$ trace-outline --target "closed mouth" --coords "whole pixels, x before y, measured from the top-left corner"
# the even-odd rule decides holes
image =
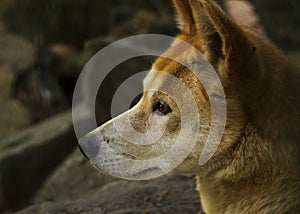
[[[131,175],[134,177],[144,176],[149,174],[150,172],[150,174],[160,170],[162,170],[158,167],[150,167],[152,168],[148,168],[140,171],[133,174]]]

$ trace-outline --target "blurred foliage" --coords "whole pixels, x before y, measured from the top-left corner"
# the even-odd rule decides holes
[[[84,40],[100,35],[107,34],[109,30],[113,28],[118,22],[123,21],[135,13],[138,9],[143,8],[153,9],[162,12],[157,0],[146,0],[142,1],[138,0],[112,0],[108,1],[98,0],[46,0],[42,1],[38,0],[2,0],[0,4],[0,14],[10,31],[23,35],[32,41],[42,38],[43,43],[61,42],[81,46]]]

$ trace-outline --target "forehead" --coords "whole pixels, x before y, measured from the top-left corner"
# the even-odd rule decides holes
[[[199,57],[199,52],[204,54],[205,55],[203,46],[200,38],[196,37],[189,37],[183,34],[182,34],[178,36],[177,37],[171,45],[169,49],[159,57],[158,58],[153,65],[153,69],[159,71],[168,72],[166,73],[172,74],[176,76],[180,70],[184,70],[185,66],[181,64],[190,65],[195,61],[198,61],[197,56]]]
[[[183,82],[187,87],[191,87],[195,90],[200,89],[202,92],[202,85],[197,78],[194,77],[193,73],[186,67],[182,64],[180,62],[184,61],[186,65],[191,65],[195,62],[199,63],[199,59],[197,59],[197,51],[203,52],[199,46],[192,46],[188,47],[180,42],[175,41],[167,51],[161,56],[156,60],[152,67],[152,70],[148,74],[144,80],[144,90],[151,89],[158,90],[162,88],[171,88],[172,84],[167,78],[168,74],[173,76]],[[192,44],[196,43],[191,40],[187,40],[190,38],[185,38],[183,34],[183,36],[178,36],[179,39],[183,40]]]
[[[144,87],[144,91],[151,97],[157,92],[161,92],[164,94],[171,94],[182,93],[182,87],[192,88],[195,90],[201,88],[201,84],[197,78],[193,74],[190,70],[179,63],[173,60],[163,59],[165,65],[162,69],[158,69],[157,65],[153,67],[145,78],[143,83]]]
[[[144,90],[150,90],[148,89],[154,90],[158,90],[162,88],[170,87],[174,83],[174,79],[182,79],[181,77],[183,73],[189,71],[184,66],[177,62],[169,59],[160,57],[152,67],[152,68],[145,78],[143,82],[144,88]],[[158,61],[160,61],[160,66],[156,66],[158,65]]]
[[[165,82],[166,76],[171,75],[177,78],[181,79],[181,78],[185,72],[186,73],[190,70],[182,64],[179,62],[184,62],[184,64],[191,64],[195,59],[195,57],[193,53],[194,52],[193,48],[182,48],[181,44],[173,43],[171,47],[161,56],[157,58],[157,59],[154,63],[151,70],[148,74],[144,80],[144,88],[148,88],[150,87],[161,85]]]

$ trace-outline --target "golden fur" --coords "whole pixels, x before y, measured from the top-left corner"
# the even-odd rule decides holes
[[[300,71],[284,54],[268,41],[250,29],[239,26],[228,17],[213,0],[173,0],[178,13],[178,20],[183,32],[177,37],[192,44],[204,53],[217,71],[224,87],[227,99],[228,117],[222,144],[212,159],[205,165],[197,168],[188,161],[181,165],[179,171],[192,172],[197,174],[197,187],[200,193],[203,206],[205,213],[300,213]],[[182,68],[182,73],[178,72],[180,64],[161,58],[153,65],[154,69],[171,73],[179,77],[184,74],[185,83],[190,86],[198,80]],[[199,105],[208,104],[203,95],[198,101]],[[193,159],[197,162],[200,152],[196,155],[192,155],[186,160]],[[176,51],[176,48],[172,47],[168,51]],[[197,92],[204,93],[201,89]],[[205,111],[209,111],[208,106]]]
[[[226,127],[219,147],[210,160],[205,165],[199,165],[199,158],[209,131],[210,121],[210,106],[208,95],[200,82],[193,73],[177,62],[159,56],[153,66],[153,71],[164,71],[156,73],[150,72],[146,78],[145,92],[140,102],[132,109],[120,116],[106,123],[82,140],[81,144],[90,154],[90,158],[98,161],[98,165],[104,166],[108,173],[119,171],[123,157],[142,160],[160,156],[169,150],[181,127],[179,110],[175,102],[169,96],[159,91],[161,87],[173,88],[172,84],[166,81],[162,73],[171,74],[179,79],[188,87],[195,99],[201,119],[202,124],[199,131],[203,134],[204,138],[199,139],[192,151],[185,161],[176,168],[172,173],[193,173],[197,175],[197,187],[200,193],[202,205],[207,214],[222,213],[300,213],[300,71],[288,58],[269,41],[248,28],[239,26],[230,19],[213,0],[173,0],[178,14],[178,20],[182,31],[177,37],[182,40],[187,41],[203,53],[214,67],[222,83],[226,95],[227,113]],[[149,121],[150,116],[154,120],[156,130],[166,128],[163,135],[156,144],[139,146],[127,141],[120,137],[114,128],[113,121],[122,121],[128,117],[133,128],[140,133],[145,133],[150,126]],[[180,45],[175,42],[167,51],[166,55],[172,56],[176,59],[184,56],[188,56],[189,63],[201,63],[200,59],[196,58],[192,50],[182,50]],[[123,169],[131,175],[147,173],[160,167],[151,166],[135,167],[125,163]],[[154,113],[153,108],[159,99],[168,104],[172,111],[165,115]],[[118,151],[116,158],[102,147],[96,147],[104,144]],[[153,86],[158,89],[155,93],[147,91],[147,87]],[[124,133],[131,135],[124,125]],[[101,134],[102,138],[94,137]],[[185,102],[188,108],[189,102]]]

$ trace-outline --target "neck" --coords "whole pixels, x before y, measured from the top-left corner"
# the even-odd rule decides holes
[[[201,170],[198,175],[198,189],[200,193],[203,206],[207,214],[214,213],[242,213],[249,212],[250,208],[253,213],[262,212],[255,209],[261,206],[268,207],[266,201],[270,202],[274,201],[272,209],[275,207],[275,200],[284,200],[279,198],[291,190],[291,183],[300,181],[299,177],[300,173],[299,158],[299,148],[298,143],[286,138],[273,142],[268,141],[262,138],[252,126],[248,125],[245,130],[245,134],[231,152],[231,158],[227,157],[219,161],[215,159]],[[223,153],[228,154],[228,150]]]

